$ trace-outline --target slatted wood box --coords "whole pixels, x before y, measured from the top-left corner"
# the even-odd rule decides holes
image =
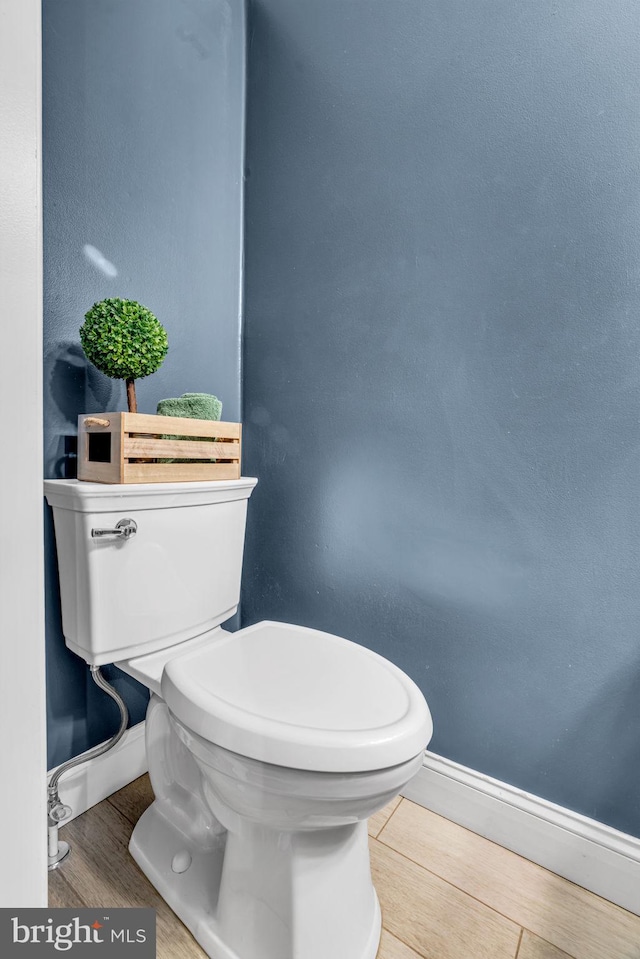
[[[78,480],[114,484],[178,482],[237,479],[241,477],[241,423],[236,423],[121,412],[80,415],[78,419]]]

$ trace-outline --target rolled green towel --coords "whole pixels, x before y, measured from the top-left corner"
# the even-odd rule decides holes
[[[220,420],[222,409],[222,402],[214,395],[203,393],[184,393],[181,397],[164,399],[158,402],[156,414],[171,417],[182,417],[206,420]],[[188,439],[191,437],[184,435],[165,435],[165,439]],[[179,462],[215,462],[215,460],[182,460]],[[176,462],[176,460],[161,460],[166,463]],[[211,437],[210,442],[214,442],[215,438]]]
[[[222,403],[216,396],[204,393],[184,393],[181,397],[164,399],[158,402],[157,415],[193,418],[207,420],[220,420],[222,409]]]

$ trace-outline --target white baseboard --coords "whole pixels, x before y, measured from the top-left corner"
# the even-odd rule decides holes
[[[60,779],[59,790],[61,801],[72,808],[73,814],[65,823],[69,822],[146,772],[147,766],[145,743],[145,722],[143,721],[127,730],[116,746],[102,755],[73,768]],[[56,769],[48,771],[47,782]]]
[[[403,792],[405,797],[499,844],[618,905],[640,916],[640,840],[593,820],[432,753],[428,752],[422,770]]]

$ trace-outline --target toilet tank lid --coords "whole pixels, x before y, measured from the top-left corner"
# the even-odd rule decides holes
[[[284,623],[262,622],[167,663],[162,680],[162,694],[176,718],[198,735],[231,751],[272,764],[299,769],[348,773],[380,770],[408,761],[425,749],[432,735],[432,721],[424,696],[412,680],[395,665],[369,649],[332,634]]]
[[[79,481],[74,479],[44,480],[45,496],[50,506],[73,511],[93,513],[118,511],[125,508],[133,510],[173,508],[181,506],[206,505],[248,498],[258,481],[256,477],[242,477],[236,480],[200,482],[185,482],[142,484],[105,484]]]

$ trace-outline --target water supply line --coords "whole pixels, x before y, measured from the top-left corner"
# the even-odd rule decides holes
[[[68,770],[100,756],[114,747],[122,737],[128,725],[129,717],[125,702],[116,690],[104,677],[99,666],[91,665],[89,670],[96,685],[111,697],[117,703],[120,713],[120,727],[111,739],[77,757],[72,758],[60,766],[51,777],[48,786],[47,812],[48,820],[48,869],[52,870],[58,867],[69,854],[71,848],[67,842],[59,840],[58,831],[61,823],[71,815],[72,809],[61,802],[58,789],[59,780]]]

